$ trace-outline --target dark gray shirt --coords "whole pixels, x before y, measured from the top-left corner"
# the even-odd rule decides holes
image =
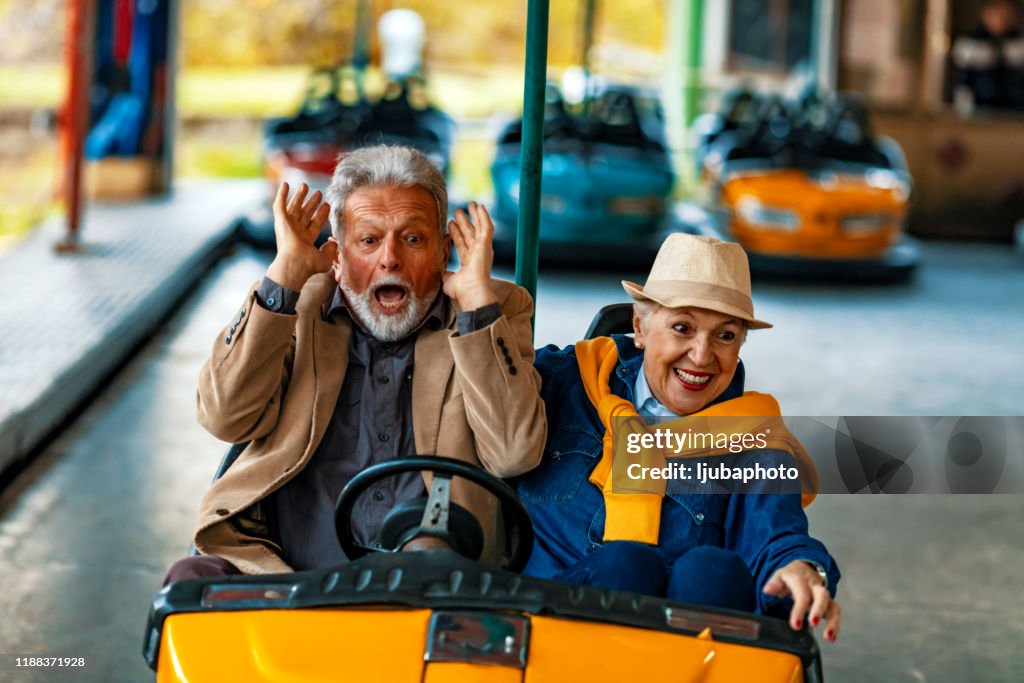
[[[420,325],[404,339],[396,342],[382,342],[374,338],[351,316],[339,288],[326,315],[332,322],[346,316],[352,320],[348,367],[329,425],[309,464],[274,495],[275,513],[284,559],[297,570],[315,569],[347,562],[338,544],[334,526],[335,500],[346,483],[362,469],[382,461],[416,454],[412,421],[411,387],[415,339],[424,326],[437,331],[443,327],[449,299],[440,292]],[[353,510],[352,527],[357,542],[368,545],[375,537],[384,517],[396,503],[425,494],[421,473],[412,472],[383,479],[363,494]],[[293,314],[299,294],[264,277],[256,294],[259,304],[274,312]],[[464,335],[493,323],[501,314],[500,305],[494,304],[472,311],[458,313],[456,319],[458,333]]]

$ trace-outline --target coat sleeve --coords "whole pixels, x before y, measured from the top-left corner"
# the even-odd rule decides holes
[[[454,360],[455,374],[462,389],[467,420],[473,432],[478,458],[487,470],[499,477],[511,477],[533,469],[540,461],[547,433],[544,405],[540,396],[540,378],[533,366],[532,325],[533,301],[525,289],[506,285],[508,293],[501,302],[503,315],[486,327],[463,336],[452,336],[450,342]]]
[[[235,443],[260,438],[270,433],[276,426],[294,359],[296,315],[270,312],[256,301],[257,284],[250,288],[250,292],[231,323],[221,331],[214,343],[211,355],[202,367],[196,401],[198,422],[218,439]]]
[[[769,614],[778,611],[779,603],[789,603],[789,598],[782,600],[763,593],[763,588],[775,571],[796,560],[816,562],[824,567],[828,577],[828,591],[835,596],[840,574],[837,564],[823,544],[809,534],[808,520],[802,507],[800,493],[759,493],[750,488],[750,492],[731,494],[726,521],[726,546],[743,557],[755,580],[758,604],[762,613]],[[789,462],[789,455],[778,451],[757,451],[759,460],[768,468],[782,461]],[[788,605],[781,611],[788,613]]]

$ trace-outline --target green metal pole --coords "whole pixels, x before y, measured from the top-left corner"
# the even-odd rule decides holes
[[[582,115],[587,117],[590,107],[590,81],[591,73],[589,56],[594,40],[594,29],[597,0],[583,0],[583,13],[582,28],[580,40],[580,48],[579,63],[582,68],[584,77],[584,97],[582,105]]]
[[[523,287],[536,299],[536,291],[539,254],[539,230],[542,166],[549,7],[549,0],[528,0],[523,123],[521,149],[521,166],[516,256],[516,282]]]
[[[686,33],[684,55],[684,66],[683,117],[685,125],[688,129],[694,119],[698,115],[701,96],[700,71],[702,62],[704,11],[704,0],[687,0],[686,5]]]

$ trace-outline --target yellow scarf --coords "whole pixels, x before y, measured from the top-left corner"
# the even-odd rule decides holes
[[[627,433],[646,431],[646,425],[631,402],[612,393],[609,386],[610,376],[618,362],[618,353],[615,341],[608,336],[576,343],[575,352],[586,394],[597,411],[605,430],[602,456],[588,480],[602,490],[606,508],[604,541],[627,540],[657,545],[660,530],[661,508],[665,487],[665,480],[644,481],[642,492],[630,492],[619,485],[619,492],[613,491],[613,419],[633,417],[638,419],[621,421],[619,433],[614,436],[622,441]],[[743,396],[716,404],[698,412],[660,426],[680,432],[690,429],[695,431],[706,430],[707,418],[727,416],[738,418],[729,422],[729,434],[748,434],[769,432],[767,447],[789,453],[795,460],[804,488],[802,503],[805,508],[813,501],[818,485],[816,468],[808,453],[782,422],[779,404],[771,395],[745,391]],[[642,466],[665,467],[664,452],[654,449],[644,449],[640,458]],[[730,455],[729,449],[692,448],[677,453],[681,457]],[[723,432],[720,420],[715,423],[717,432]]]

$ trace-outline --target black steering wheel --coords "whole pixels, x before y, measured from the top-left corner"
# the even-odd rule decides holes
[[[510,486],[481,468],[456,459],[439,456],[414,456],[395,459],[368,467],[350,480],[337,499],[335,515],[336,534],[342,549],[349,560],[353,561],[372,552],[394,552],[416,537],[433,537],[445,541],[457,552],[474,560],[479,559],[483,548],[483,533],[480,522],[468,510],[450,500],[451,477],[458,476],[480,486],[497,498],[500,503],[507,536],[513,545],[503,569],[520,572],[531,555],[534,535],[532,522],[524,505]],[[357,499],[373,484],[392,475],[415,471],[429,471],[434,475],[428,496],[400,503],[389,512],[381,526],[377,541],[372,548],[356,543],[351,527],[351,515]]]

